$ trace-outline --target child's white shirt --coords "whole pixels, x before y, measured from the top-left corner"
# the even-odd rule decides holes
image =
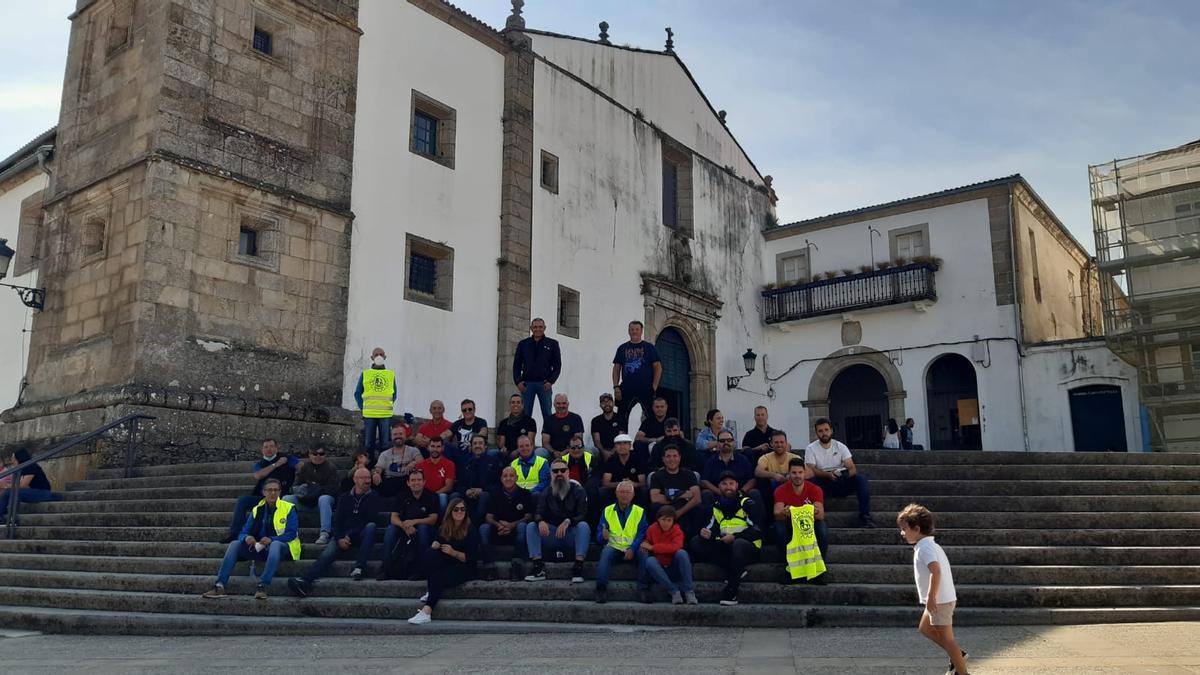
[[[933,536],[925,536],[914,545],[914,573],[920,604],[925,605],[928,599],[931,577],[930,564],[935,562],[939,564],[941,577],[936,600],[936,604],[943,604],[957,601],[956,593],[951,568],[947,557],[941,546],[936,543]]]

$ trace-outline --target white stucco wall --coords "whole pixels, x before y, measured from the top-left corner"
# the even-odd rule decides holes
[[[762,185],[762,177],[709,106],[674,56],[605,46],[583,40],[532,34],[535,52],[591,84],[630,110],[641,110],[645,118],[694,151],[709,158],[719,166],[730,166],[741,176]]]
[[[353,395],[356,382],[374,346],[383,346],[399,379],[397,410],[426,416],[430,399],[439,398],[447,403],[447,414],[456,417],[458,400],[469,395],[477,401],[479,414],[495,425],[494,399],[497,319],[497,270],[502,136],[503,55],[406,2],[367,2],[361,7],[360,24],[364,30],[360,51],[352,205],[354,212],[345,375],[343,404],[356,409]],[[453,312],[404,300],[406,232],[454,248]],[[455,169],[450,169],[409,151],[410,107],[414,89],[456,110]]]
[[[3,356],[0,360],[0,411],[11,408],[17,401],[28,358],[28,334],[23,332],[31,327],[33,311],[22,304],[15,290],[0,287],[0,352]],[[21,183],[13,185],[0,195],[0,238],[8,239],[8,245],[14,250],[18,249],[18,236],[21,202],[46,187],[49,177],[43,173],[35,173]],[[37,287],[37,269],[24,275],[5,278],[1,283],[29,287]]]

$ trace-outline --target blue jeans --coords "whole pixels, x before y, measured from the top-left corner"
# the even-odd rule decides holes
[[[318,503],[316,507],[306,505],[299,503],[298,498],[292,495],[282,497],[283,500],[296,506],[300,512],[311,512],[318,509],[320,516],[320,531],[327,533],[332,532],[332,519],[335,502],[335,497],[328,495],[321,495],[318,499]]]
[[[550,533],[545,536],[541,536],[537,529],[538,525],[534,523],[529,524],[529,528],[535,528],[528,532],[526,537],[530,560],[541,560],[543,546],[554,548],[564,548],[568,546],[573,546],[574,555],[580,560],[586,557],[591,536],[591,531],[587,522],[582,522],[568,527],[564,537],[560,539],[556,535],[557,526],[550,526]]]
[[[381,558],[386,572],[396,546],[402,541],[407,542],[406,546],[416,546],[418,551],[418,561],[420,552],[429,549],[436,535],[434,527],[426,525],[417,525],[415,537],[411,539],[398,527],[394,525],[389,525],[385,534]]]
[[[284,557],[291,559],[290,550],[287,543],[273,540],[269,546],[260,551],[242,541],[230,542],[222,562],[216,581],[223,586],[227,584],[234,567],[239,560],[267,561],[259,578],[259,584],[269,588],[279,564]]]
[[[340,553],[337,540],[331,540],[318,559],[303,573],[302,580],[311,583],[326,575],[333,563]],[[367,523],[360,533],[350,535],[351,545],[359,547],[355,567],[365,569],[373,548],[377,527],[376,523]]]
[[[499,537],[495,527],[485,522],[479,528],[480,540],[482,548],[481,557],[483,561],[489,563],[494,562],[494,545]],[[527,558],[527,535],[529,527],[535,526],[531,523],[518,523],[512,535],[514,542],[514,557]]]
[[[681,549],[675,553],[672,563],[665,569],[654,555],[644,555],[639,576],[638,584],[640,589],[649,590],[652,581],[662,585],[671,593],[693,591],[692,563],[687,552]]]
[[[528,381],[523,383],[525,386],[525,391],[520,394],[526,415],[532,416],[532,406],[535,396],[538,400],[542,415],[542,426],[550,419],[553,413],[552,408],[552,404],[553,394],[552,387],[548,389],[544,387],[544,381]]]
[[[248,514],[263,498],[256,495],[243,495],[236,500],[234,512],[230,525],[229,536],[236,538],[242,530],[245,524]]]
[[[630,559],[625,559],[625,552],[606,545],[601,552],[596,572],[596,590],[606,590],[608,583],[609,571],[613,563],[628,562],[641,567],[646,554],[640,550],[636,550]]]
[[[822,489],[826,499],[844,497],[852,494],[856,495],[860,518],[870,517],[870,501],[869,478],[859,471],[854,477],[847,477],[834,481],[826,478],[818,477],[811,481]]]
[[[373,461],[382,451],[390,447],[390,433],[392,421],[392,417],[376,418],[363,417],[363,448],[369,450]]]
[[[823,560],[828,561],[827,551],[828,549],[828,526],[824,520],[814,520],[814,531],[819,551]],[[784,549],[791,540],[792,534],[792,530],[791,521],[777,521],[774,521],[774,527],[777,545]]]
[[[50,490],[26,488],[23,488],[18,490],[18,501],[21,503],[39,503],[51,501],[55,501],[56,497]],[[7,489],[0,492],[0,516],[6,515],[9,507],[9,503],[11,496]]]

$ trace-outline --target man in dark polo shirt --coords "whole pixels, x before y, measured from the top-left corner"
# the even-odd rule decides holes
[[[597,454],[597,459],[604,461],[611,457],[614,451],[613,443],[616,436],[622,432],[619,420],[614,410],[614,404],[613,396],[607,392],[602,394],[599,399],[599,405],[602,412],[591,420],[590,431]]]
[[[615,452],[614,456],[604,463],[602,472],[600,494],[600,506],[606,506],[614,501],[616,487],[624,480],[630,481],[635,486],[635,501],[644,502],[646,473],[645,466],[634,458],[632,451],[632,438],[626,434],[620,434],[614,440]]]
[[[748,451],[748,458],[752,463],[756,462],[758,457],[765,453],[770,451],[771,436],[776,430],[768,425],[768,409],[761,405],[754,408],[754,419],[755,425],[744,434],[741,445],[742,451]]]
[[[538,427],[536,422],[525,413],[521,396],[514,393],[509,400],[510,415],[499,423],[496,430],[498,442],[503,446],[503,460],[510,461],[517,459],[517,444],[519,437],[524,436],[528,437],[532,445],[537,446],[536,433]],[[538,454],[547,458],[549,453],[545,450],[541,450]]]
[[[542,440],[542,446],[559,456],[567,451],[570,441],[575,438],[582,440],[584,432],[583,420],[579,415],[569,410],[569,400],[566,395],[561,393],[554,396],[554,412],[546,421],[543,427]]]
[[[433,541],[439,514],[439,496],[425,488],[425,479],[421,470],[415,468],[409,475],[407,480],[409,489],[396,498],[396,502],[384,540],[384,546],[381,556],[383,563],[379,580],[385,580],[402,574],[411,578],[418,575],[417,563],[419,552],[428,549]]]

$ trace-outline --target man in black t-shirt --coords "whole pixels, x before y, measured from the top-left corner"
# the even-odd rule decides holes
[[[602,413],[591,420],[590,429],[591,436],[599,459],[606,460],[613,455],[613,442],[616,436],[622,432],[618,417],[614,411],[614,400],[612,395],[604,392],[599,399],[599,403]]]
[[[749,450],[748,457],[752,463],[756,462],[758,457],[771,450],[770,439],[776,430],[768,425],[768,409],[761,405],[755,407],[754,412],[755,425],[744,434],[741,446],[742,450]]]
[[[633,451],[635,455],[642,463],[650,463],[651,446],[662,440],[665,436],[665,428],[667,419],[668,403],[664,398],[656,397],[653,402],[650,415],[645,416],[636,434]]]
[[[618,484],[625,480],[632,482],[635,487],[635,501],[644,502],[645,482],[646,475],[645,466],[636,460],[632,454],[632,438],[626,434],[621,434],[614,439],[615,455],[605,462],[602,472],[600,495],[600,506],[606,506],[615,500],[615,491]]]
[[[481,434],[486,436],[488,424],[486,420],[475,416],[476,404],[470,399],[464,399],[460,405],[462,417],[451,425],[451,439],[445,443],[444,452],[448,458],[457,463],[468,458],[471,452],[471,443],[474,436]]]
[[[502,446],[504,456],[510,461],[517,458],[517,442],[519,437],[523,435],[528,436],[532,445],[537,446],[536,437],[537,423],[525,413],[520,395],[514,394],[509,399],[510,415],[499,423],[497,430],[497,437]],[[539,448],[538,455],[548,457],[549,452]]]
[[[52,501],[56,498],[51,491],[51,485],[42,468],[38,464],[34,463],[22,469],[18,494],[18,500],[22,503],[36,503]],[[17,450],[6,460],[5,465],[6,470],[31,459],[27,450]],[[9,506],[10,497],[8,489],[0,489],[0,517],[6,517]]]
[[[654,345],[642,339],[644,329],[643,322],[634,320],[628,324],[629,341],[619,346],[613,360],[612,376],[618,416],[620,417],[622,430],[628,429],[628,421],[632,407],[636,404],[641,406],[644,417],[662,378],[662,367],[659,355]]]
[[[671,505],[676,511],[676,521],[684,532],[686,538],[698,533],[702,523],[698,515],[701,511],[702,498],[698,478],[692,470],[681,465],[682,458],[679,447],[671,440],[662,442],[664,468],[654,471],[650,478],[649,484],[650,506],[648,510],[649,521],[657,521],[657,512],[662,506]]]
[[[392,578],[393,572],[406,573],[410,576],[417,572],[416,565],[419,552],[427,550],[433,542],[439,511],[439,498],[434,492],[425,489],[425,480],[422,471],[418,469],[410,473],[407,480],[409,489],[396,498],[396,502],[384,540],[384,545],[381,557],[383,562],[380,580]]]
[[[583,419],[577,414],[569,411],[569,400],[566,395],[561,393],[554,396],[554,413],[545,422],[542,435],[542,447],[560,455],[567,450],[571,440],[575,438],[582,440],[584,430]]]

